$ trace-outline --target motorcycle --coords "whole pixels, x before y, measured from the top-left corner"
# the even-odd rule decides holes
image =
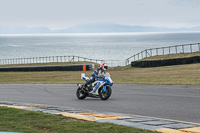
[[[100,98],[102,100],[107,100],[111,95],[112,91],[111,87],[113,84],[113,82],[111,78],[109,73],[107,73],[103,75],[98,78],[96,76],[95,80],[96,81],[86,87],[86,89],[89,91],[84,91],[83,88],[83,84],[78,83],[78,85],[77,83],[78,88],[76,92],[76,95],[78,99],[85,99],[87,97]],[[81,79],[82,79],[86,81],[90,80],[89,79],[88,77],[85,77],[85,73],[81,73]]]

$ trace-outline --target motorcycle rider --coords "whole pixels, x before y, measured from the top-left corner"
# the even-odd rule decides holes
[[[100,67],[95,70],[92,74],[89,79],[83,86],[83,91],[87,91],[91,91],[93,89],[89,89],[89,90],[88,89],[87,85],[93,83],[94,82],[96,77],[98,78],[102,77],[103,74],[106,74],[106,72],[108,68],[108,66],[106,62],[105,62],[101,64]]]

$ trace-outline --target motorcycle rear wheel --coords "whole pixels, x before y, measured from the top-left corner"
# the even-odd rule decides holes
[[[103,87],[101,88],[99,92],[99,96],[101,100],[106,100],[111,96],[112,90],[110,86],[106,86],[106,91],[104,91]]]
[[[86,98],[87,94],[82,90],[83,89],[79,87],[76,92],[76,94],[77,98],[81,100]]]

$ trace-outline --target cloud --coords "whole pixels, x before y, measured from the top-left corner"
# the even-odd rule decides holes
[[[179,6],[190,7],[196,7],[194,8],[200,7],[200,0],[169,0],[169,3],[173,5]]]

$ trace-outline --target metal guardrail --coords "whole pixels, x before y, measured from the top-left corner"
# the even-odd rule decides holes
[[[150,49],[146,49],[143,51],[141,51],[141,52],[134,55],[126,59],[126,65],[128,65],[133,61],[139,60],[145,58],[153,56],[162,55],[172,54],[183,53],[189,53],[196,52],[200,51],[200,43],[196,43],[194,44],[190,44],[178,45],[165,47],[155,48]]]

